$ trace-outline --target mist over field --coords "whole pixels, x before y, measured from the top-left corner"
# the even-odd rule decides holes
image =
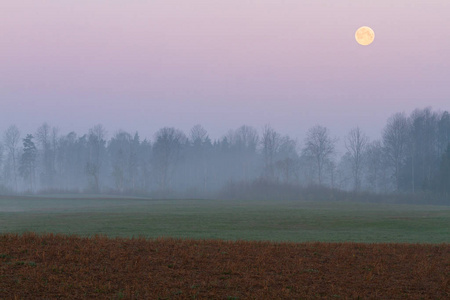
[[[135,195],[157,198],[277,198],[296,199],[314,194],[321,200],[345,199],[361,193],[371,194],[359,198],[384,201],[448,203],[450,139],[449,100],[450,40],[447,36],[449,2],[412,0],[355,2],[350,0],[334,1],[202,1],[54,1],[42,3],[29,0],[5,0],[0,11],[0,194],[105,194]],[[364,47],[355,40],[355,31],[362,26],[370,27],[376,39]]]
[[[411,114],[395,113],[387,120],[379,140],[372,140],[358,127],[353,128],[345,136],[335,137],[332,128],[317,125],[305,130],[306,139],[298,141],[268,125],[260,131],[249,125],[238,126],[217,139],[210,137],[206,128],[199,124],[186,131],[171,127],[157,129],[152,139],[141,139],[138,132],[119,131],[110,133],[101,125],[95,125],[87,132],[61,133],[57,127],[44,123],[33,132],[21,132],[20,127],[12,125],[4,131],[0,151],[0,185],[2,194],[56,194],[73,193],[135,195],[168,198],[272,198],[303,199],[306,193],[315,193],[324,200],[343,199],[359,193],[367,193],[366,200],[379,193],[389,202],[388,195],[403,195],[403,202],[415,202],[449,204],[450,182],[450,114],[446,111],[434,111],[430,108],[415,109]],[[338,149],[338,141],[344,145],[343,152]]]
[[[315,298],[450,299],[449,273],[450,231],[450,0],[338,0],[230,0],[74,1],[0,0],[0,299],[62,298],[75,299],[310,299]]]

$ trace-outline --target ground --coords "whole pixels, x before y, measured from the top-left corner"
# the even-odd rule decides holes
[[[68,299],[259,299],[303,299],[308,298],[349,299],[447,299],[450,295],[450,246],[446,244],[433,245],[415,244],[306,243],[284,243],[237,241],[160,239],[109,239],[105,237],[81,238],[75,236],[26,234],[20,235],[0,235],[0,290],[4,299]]]
[[[66,197],[16,198],[6,197],[0,198],[0,233],[47,232],[89,236],[101,234],[113,237],[134,237],[142,236],[151,238],[162,237],[238,240],[261,240],[299,242],[311,241],[334,242],[366,242],[437,243],[450,242],[450,206],[395,205],[340,202],[266,201],[188,200],[161,200],[134,198],[102,198],[88,197],[78,198]]]

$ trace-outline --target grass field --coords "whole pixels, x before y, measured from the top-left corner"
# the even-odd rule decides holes
[[[260,201],[190,200],[158,200],[134,198],[105,198],[83,197],[78,198],[60,197],[0,197],[0,233],[46,232],[92,236],[96,234],[106,235],[110,237],[168,237],[206,239],[245,240],[263,240],[301,242],[308,241],[339,242],[346,241],[372,243],[377,242],[438,243],[450,243],[450,207],[446,206],[393,205],[358,203],[332,202]]]

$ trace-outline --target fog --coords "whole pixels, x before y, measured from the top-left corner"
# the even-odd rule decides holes
[[[411,114],[395,113],[387,120],[378,140],[370,139],[362,129],[355,127],[344,136],[333,136],[333,128],[317,125],[303,130],[304,140],[296,140],[268,125],[259,130],[249,125],[237,125],[219,138],[211,138],[206,128],[199,124],[188,130],[166,127],[161,128],[155,132],[152,139],[142,139],[138,132],[118,131],[111,133],[102,125],[95,125],[86,132],[61,133],[56,125],[44,123],[33,132],[21,132],[19,124],[10,126],[4,131],[0,152],[0,184],[2,194],[54,194],[69,193],[136,195],[159,198],[265,198],[269,197],[301,198],[302,191],[312,187],[317,191],[325,191],[378,194],[399,194],[434,195],[438,203],[446,203],[450,190],[450,114],[446,111],[434,111],[430,108],[415,109]]]

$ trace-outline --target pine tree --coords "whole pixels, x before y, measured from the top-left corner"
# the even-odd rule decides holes
[[[29,188],[31,191],[33,190],[34,182],[35,165],[36,159],[37,150],[33,141],[33,135],[29,134],[23,140],[23,155],[22,153],[19,169],[20,174],[23,178],[26,183],[28,183]]]

